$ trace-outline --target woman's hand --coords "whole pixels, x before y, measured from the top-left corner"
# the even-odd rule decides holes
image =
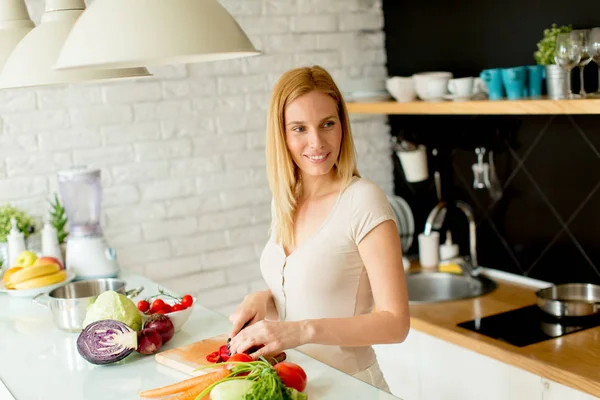
[[[268,311],[268,304],[270,300],[270,293],[266,292],[256,292],[246,296],[246,297],[236,310],[228,319],[234,324],[229,336],[231,338],[235,337],[246,324],[251,325],[256,323],[265,319]]]
[[[249,355],[256,359],[265,355],[272,355],[277,354],[287,349],[294,348],[304,344],[308,343],[310,334],[307,321],[295,321],[285,322],[262,320],[244,329],[231,339],[229,344],[231,354],[242,353],[256,346],[264,345],[264,347]]]

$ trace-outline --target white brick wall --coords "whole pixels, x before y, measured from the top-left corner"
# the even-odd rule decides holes
[[[319,64],[328,69],[341,85],[344,79],[368,76],[384,78],[386,74],[381,0],[222,0],[222,4],[234,15],[263,55],[252,58],[201,64],[165,66],[151,69],[155,77],[137,81],[115,81],[107,83],[11,90],[0,92],[0,202],[12,202],[37,213],[45,209],[45,201],[56,188],[55,171],[70,165],[82,163],[102,168],[104,189],[103,224],[108,241],[117,248],[119,259],[123,267],[146,274],[174,290],[194,293],[207,305],[227,312],[250,291],[264,288],[258,267],[258,257],[266,239],[270,216],[269,206],[270,198],[264,165],[265,119],[271,87],[284,71],[297,66]],[[353,128],[359,155],[359,171],[391,194],[393,184],[391,160],[389,154],[389,130],[384,116],[352,116]],[[26,0],[33,18],[38,23],[43,7],[43,0]]]

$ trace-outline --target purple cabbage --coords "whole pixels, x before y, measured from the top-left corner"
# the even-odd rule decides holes
[[[137,332],[132,329],[122,322],[114,320],[100,320],[87,325],[80,334],[77,340],[77,348],[80,355],[89,362],[93,364],[100,365],[115,363],[125,358],[133,352],[137,347]]]

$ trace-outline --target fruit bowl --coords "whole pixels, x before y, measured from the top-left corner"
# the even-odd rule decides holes
[[[65,285],[70,282],[74,280],[76,276],[73,272],[68,271],[66,277],[63,281],[58,283],[40,287],[31,289],[23,289],[19,290],[11,289],[6,288],[4,281],[0,281],[0,293],[5,293],[11,296],[15,297],[19,297],[32,298],[40,294],[44,293],[48,293],[53,290],[57,288]]]
[[[194,296],[192,305],[182,310],[177,311],[173,311],[164,314],[170,319],[174,326],[174,331],[178,332],[188,320],[192,312],[196,302],[196,298]],[[142,316],[143,324],[149,319],[152,314],[146,313],[140,311]],[[177,303],[174,299],[162,298],[164,302],[172,306]]]

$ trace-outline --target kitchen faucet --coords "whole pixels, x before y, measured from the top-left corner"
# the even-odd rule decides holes
[[[470,275],[474,276],[478,275],[480,266],[478,264],[476,245],[476,224],[472,209],[467,203],[459,200],[455,202],[455,206],[462,211],[468,220],[469,228],[469,238],[470,256],[468,261],[463,258],[460,263],[461,267]],[[426,236],[430,235],[433,229],[439,230],[443,223],[447,213],[448,204],[441,200],[433,209],[428,216],[426,222],[424,232]]]

